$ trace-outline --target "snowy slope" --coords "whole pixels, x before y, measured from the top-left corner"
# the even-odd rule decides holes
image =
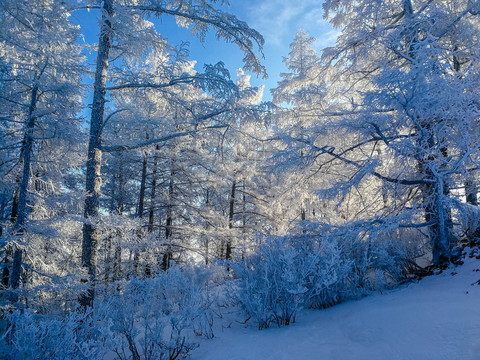
[[[409,284],[383,294],[377,294],[355,301],[350,301],[325,310],[305,310],[298,315],[296,324],[281,328],[273,327],[259,332],[254,326],[246,328],[238,323],[217,333],[215,339],[203,342],[200,347],[192,352],[191,360],[216,360],[295,359],[388,360],[400,359],[433,360],[480,359],[480,285],[475,284],[480,278],[480,260],[467,259],[462,267],[448,269],[439,275],[426,278],[417,283]]]

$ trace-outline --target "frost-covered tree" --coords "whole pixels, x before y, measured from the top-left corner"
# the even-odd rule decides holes
[[[282,79],[278,84],[278,88],[272,89],[273,99],[276,104],[286,103],[294,107],[303,106],[306,110],[308,107],[308,103],[312,101],[312,97],[321,95],[321,89],[311,82],[306,82],[309,70],[319,62],[320,58],[313,46],[315,39],[302,30],[298,30],[293,41],[290,45],[290,52],[288,57],[284,57],[283,61],[289,71],[288,73],[280,73]]]
[[[8,205],[12,227],[11,231],[6,232],[2,246],[5,259],[3,265],[2,287],[16,289],[20,286],[22,271],[22,254],[25,243],[18,238],[29,229],[28,222],[30,209],[38,208],[38,213],[34,218],[44,218],[43,212],[48,212],[48,197],[60,194],[57,188],[63,181],[62,176],[78,159],[60,156],[61,152],[70,147],[78,150],[79,137],[75,138],[70,134],[81,134],[77,114],[81,100],[80,74],[83,59],[77,41],[79,34],[79,28],[69,21],[69,3],[49,0],[35,2],[25,1],[3,1],[0,6],[0,25],[2,29],[0,36],[0,56],[2,63],[2,84],[0,88],[1,117],[0,134],[2,138],[2,158],[6,159],[0,164],[0,174],[2,174],[2,186],[11,198]],[[32,192],[36,194],[36,198],[31,197]],[[12,253],[13,259],[10,265]]]
[[[314,193],[328,180],[323,172],[319,173],[317,168],[310,161],[310,153],[302,149],[288,147],[289,139],[304,139],[309,137],[309,128],[318,121],[318,115],[322,110],[321,104],[325,91],[325,85],[319,80],[311,77],[310,73],[314,67],[318,66],[320,58],[313,46],[315,39],[300,29],[290,45],[291,52],[283,60],[289,72],[279,74],[283,80],[278,82],[278,86],[271,90],[276,107],[273,123],[277,133],[285,141],[277,144],[277,149],[271,165],[278,177],[275,187],[275,191],[280,194],[275,201],[280,217],[284,219],[283,231],[289,231],[292,227],[291,220],[307,220],[320,219],[327,209]],[[291,162],[291,156],[298,157],[297,165],[290,169]],[[285,171],[285,166],[291,170]]]
[[[309,77],[314,84],[320,77],[329,89],[317,107],[323,110],[316,125],[309,128],[309,138],[293,140],[298,144],[303,144],[315,154],[316,162],[323,168],[335,164],[350,172],[349,180],[333,185],[327,195],[345,198],[357,188],[371,206],[365,218],[383,219],[382,224],[395,224],[400,229],[411,228],[428,230],[434,265],[451,258],[455,240],[453,215],[466,209],[449,189],[467,175],[478,149],[478,60],[477,47],[478,21],[471,2],[463,1],[432,2],[406,0],[385,2],[326,1],[323,7],[333,26],[343,29],[335,46],[323,51],[321,65],[310,68]],[[317,135],[335,133],[347,139],[341,147]],[[459,69],[457,65],[459,61],[464,65]],[[365,191],[371,194],[369,201]]]
[[[90,127],[89,145],[86,172],[86,195],[84,215],[86,219],[83,232],[82,251],[82,266],[88,274],[89,292],[79,301],[84,305],[92,305],[94,294],[94,283],[96,276],[96,267],[99,236],[94,220],[98,216],[101,181],[102,137],[103,122],[105,117],[105,106],[108,92],[130,88],[155,88],[161,91],[179,84],[196,82],[210,92],[226,90],[219,68],[209,68],[205,75],[179,77],[173,73],[169,73],[169,81],[159,83],[152,79],[143,79],[132,82],[124,72],[114,65],[114,59],[130,65],[134,61],[140,61],[153,48],[165,46],[165,42],[146,17],[172,16],[176,18],[178,25],[189,28],[203,40],[209,28],[215,29],[218,38],[234,43],[246,54],[244,60],[246,67],[258,73],[265,72],[254,51],[254,43],[261,47],[263,40],[260,35],[235,17],[215,7],[216,1],[132,1],[120,2],[113,0],[104,0],[100,7],[102,15],[100,27],[95,76],[93,87],[93,100]],[[215,108],[214,112],[198,116],[198,120],[216,116],[219,110]],[[150,143],[158,142],[160,139],[153,139]]]
[[[260,230],[262,224],[266,222],[268,217],[265,183],[265,173],[262,166],[267,156],[266,145],[258,141],[258,137],[265,136],[269,132],[264,120],[268,106],[260,103],[263,93],[263,87],[252,87],[250,83],[250,76],[245,74],[242,69],[237,69],[238,78],[236,82],[240,92],[240,103],[250,107],[250,111],[244,113],[238,112],[232,114],[232,127],[224,135],[222,148],[216,163],[218,182],[222,187],[217,187],[216,192],[223,192],[220,196],[224,198],[223,204],[219,204],[227,222],[226,231],[220,237],[218,253],[221,259],[231,260],[235,249],[239,244],[243,251],[248,248],[254,238],[254,232]]]

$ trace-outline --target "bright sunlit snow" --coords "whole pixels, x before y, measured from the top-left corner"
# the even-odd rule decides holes
[[[191,360],[227,360],[284,359],[373,360],[396,359],[400,360],[415,359],[431,360],[480,359],[480,285],[476,284],[480,277],[480,261],[468,258],[463,266],[450,268],[439,275],[425,278],[417,283],[406,284],[395,290],[344,303],[325,310],[306,310],[299,313],[296,324],[281,328],[273,327],[259,332],[253,325],[245,329],[241,324],[235,323],[229,328],[217,332],[215,339],[205,341],[198,349],[193,351]]]

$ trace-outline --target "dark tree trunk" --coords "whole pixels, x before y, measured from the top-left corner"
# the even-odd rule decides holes
[[[450,244],[451,236],[450,232],[451,222],[450,213],[446,207],[444,200],[446,195],[446,191],[448,195],[448,188],[444,187],[444,179],[437,179],[436,183],[424,185],[423,190],[423,196],[425,207],[425,219],[427,223],[432,223],[429,226],[429,232],[432,251],[432,263],[435,265],[449,261],[451,257],[451,248]],[[430,171],[427,170],[426,173],[429,178],[434,178]]]
[[[121,254],[122,250],[120,245],[117,244],[115,247],[114,259],[113,276],[113,281],[118,281],[120,280],[121,272]]]
[[[8,264],[12,255],[11,249],[8,245],[5,249],[5,254],[1,264],[2,264],[2,273],[0,285],[0,290],[5,290],[8,288],[9,276],[9,271]],[[8,203],[7,198],[7,194],[5,191],[2,195],[2,199],[0,209],[0,218],[2,222],[6,219],[6,208]],[[2,224],[0,224],[0,239],[3,235],[4,228]]]
[[[233,228],[235,201],[236,181],[234,180],[232,184],[230,196],[229,207],[229,229],[233,229]],[[232,248],[232,236],[229,236],[227,240],[226,246],[225,259],[228,260],[231,258]]]
[[[17,186],[15,188],[14,192],[12,205],[11,212],[11,216],[10,218],[12,223],[14,224],[16,221],[18,213],[18,209],[19,193],[19,187],[18,185],[20,181],[20,177],[17,182]],[[23,156],[21,162],[22,164],[23,162]]]
[[[137,277],[138,277],[139,273],[139,269],[140,257],[139,251],[135,251],[134,254],[133,264],[134,272],[134,276]]]
[[[300,212],[301,212],[300,217],[301,215],[301,220],[302,222],[306,220],[306,211],[304,201],[302,201]],[[303,224],[301,225],[303,229],[302,232],[305,233],[306,233],[306,229],[305,229]]]
[[[175,172],[172,170],[170,175],[169,188],[168,204],[167,209],[167,214],[165,232],[165,238],[166,240],[165,249],[162,260],[162,269],[167,271],[170,267],[170,264],[172,256],[171,245],[170,243],[173,235],[173,231],[172,227],[173,223],[173,202],[175,182],[174,181]]]
[[[153,233],[155,216],[156,195],[157,181],[158,155],[159,147],[160,146],[156,145],[153,158],[154,158],[153,164],[152,175],[152,181],[150,197],[150,204],[149,213],[148,226],[147,230],[149,234]],[[145,262],[145,269],[144,273],[145,277],[150,277],[152,274],[152,265],[148,249]]]
[[[97,256],[99,237],[98,229],[94,223],[99,213],[99,201],[101,185],[101,162],[102,158],[101,141],[101,134],[103,123],[105,104],[105,89],[109,64],[109,54],[111,47],[111,23],[109,18],[114,16],[113,5],[113,0],[104,0],[96,65],[93,100],[91,118],[88,151],[86,169],[86,183],[85,187],[86,193],[84,212],[85,222],[83,228],[82,255],[81,260],[82,267],[87,274],[83,281],[88,283],[88,290],[79,298],[79,302],[82,307],[93,306],[95,290]]]
[[[143,234],[143,226],[142,219],[144,215],[145,205],[146,186],[147,174],[147,168],[148,162],[147,153],[148,152],[144,151],[142,165],[141,179],[140,188],[138,208],[137,212],[137,216],[139,217],[142,228],[138,230],[137,238],[139,243],[141,242]],[[138,249],[135,249],[134,260],[134,270],[135,276],[138,276],[138,272],[140,256]],[[145,270],[145,276],[148,277],[151,272],[150,265],[148,259],[147,260]],[[148,141],[148,134],[147,139]]]
[[[137,215],[140,218],[144,217],[143,216],[144,208],[144,204],[146,188],[146,184],[147,164],[147,156],[145,153],[143,157],[142,168],[141,179],[140,188],[139,201]]]
[[[5,290],[8,289],[9,283],[10,271],[8,266],[9,262],[9,257],[13,255],[11,251],[8,247],[6,250],[6,254],[3,263],[3,267],[1,283],[1,290]]]
[[[105,272],[104,276],[105,288],[105,292],[108,293],[109,291],[109,285],[111,277],[111,262],[112,264],[111,258],[112,240],[112,236],[108,236],[106,240],[105,248],[104,267]]]
[[[478,206],[478,191],[477,187],[476,187],[473,179],[468,179],[465,184],[466,202],[471,205],[476,206]]]
[[[14,226],[15,235],[21,235],[24,231],[24,227],[27,216],[27,202],[28,186],[31,175],[31,167],[33,147],[34,140],[33,135],[36,117],[34,115],[38,98],[38,89],[37,85],[34,85],[31,96],[31,102],[29,108],[23,151],[23,164],[22,177],[18,189],[18,205],[17,214]],[[12,267],[10,275],[10,288],[15,289],[19,288],[22,272],[22,249],[15,247],[13,255]],[[12,298],[12,302],[18,302],[18,296],[13,292]]]
[[[119,177],[118,184],[118,211],[117,209],[119,215],[123,215],[124,211],[125,195],[125,187],[124,164],[124,158],[123,153],[120,153]],[[121,246],[120,237],[118,237],[115,243],[115,247],[113,263],[113,281],[120,281],[121,269],[121,258],[122,250]]]
[[[153,164],[152,177],[152,185],[150,199],[149,217],[148,224],[148,232],[151,233],[153,232],[154,220],[155,199],[156,197],[157,177],[158,155],[159,146],[157,145],[155,149],[154,160]]]
[[[125,200],[125,188],[126,182],[125,184],[124,167],[124,157],[122,151],[120,154],[120,161],[118,175],[118,188],[117,195],[118,193],[117,200],[117,210],[118,214],[123,214],[124,212]]]
[[[208,233],[208,231],[206,237],[204,241],[205,249],[205,265],[208,265],[209,263],[209,245],[210,241]],[[210,195],[208,187],[206,190],[205,199],[205,208],[208,210],[210,206]],[[208,220],[207,220],[205,225],[205,229],[207,230],[209,229],[210,225]]]

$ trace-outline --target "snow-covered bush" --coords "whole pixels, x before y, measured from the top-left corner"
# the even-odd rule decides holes
[[[365,232],[365,227],[358,224],[360,226],[348,226],[335,228],[332,232],[325,229],[323,235],[301,235],[302,240],[295,243],[303,243],[305,248],[318,254],[318,261],[308,279],[306,297],[306,306],[313,308],[326,308],[346,300],[363,296],[372,291],[384,289],[397,283],[405,274],[406,253],[402,242],[389,240],[394,236],[391,232],[383,233],[377,229],[371,229]]]
[[[110,351],[106,347],[106,340],[114,335],[109,328],[111,324],[108,318],[102,317],[102,313],[87,309],[87,311],[71,311],[63,318],[55,316],[36,314],[27,310],[21,312],[15,311],[8,315],[8,321],[10,326],[2,341],[9,345],[1,347],[0,356],[5,359],[17,360],[32,359],[30,360],[59,359],[84,360],[95,359],[101,359]]]
[[[211,270],[204,268],[190,268],[184,269],[174,266],[167,272],[161,273],[154,278],[142,280],[136,279],[128,283],[120,294],[110,302],[116,312],[112,312],[113,328],[116,333],[122,335],[122,339],[114,344],[114,350],[120,359],[176,359],[185,356],[188,352],[196,347],[195,335],[200,336],[212,337],[213,313],[211,307],[214,301],[214,296],[209,290],[209,282],[211,278]]]
[[[387,240],[384,239],[376,241],[371,241],[369,244],[369,254],[371,267],[375,269],[377,276],[376,283],[372,284],[375,289],[379,289],[390,284],[394,284],[401,280],[405,275],[405,266],[408,256],[406,245],[400,241]],[[382,278],[384,279],[382,285]]]
[[[343,252],[338,243],[329,239],[325,239],[319,243],[315,242],[311,251],[317,253],[317,260],[306,280],[307,289],[305,303],[307,307],[314,308],[325,308],[334,305],[347,298],[351,293],[352,288],[355,288],[357,284],[353,282],[353,261]]]
[[[244,258],[242,262],[231,265],[238,279],[230,284],[233,288],[231,293],[244,310],[255,320],[258,325],[259,329],[267,328],[272,323],[279,325],[288,325],[295,321],[296,313],[303,303],[304,299],[304,294],[307,290],[306,285],[306,280],[317,261],[316,254],[306,254],[293,246],[290,237],[270,237],[259,247],[258,251]]]
[[[0,340],[6,344],[0,352],[0,357],[13,360],[22,359],[100,359],[107,358],[145,360],[170,360],[183,358],[198,345],[195,340],[197,336],[212,337],[213,313],[212,306],[216,300],[216,287],[215,276],[224,276],[216,272],[214,267],[202,267],[181,268],[174,266],[168,270],[151,279],[133,279],[122,287],[121,283],[117,283],[117,292],[106,294],[105,299],[97,299],[93,309],[72,311],[62,315],[42,315],[26,310],[22,313],[15,311],[8,316],[9,328],[4,338]]]
[[[401,279],[404,273],[406,255],[402,243],[384,239],[390,237],[376,232],[365,233],[363,226],[346,227],[320,228],[321,231],[269,238],[253,253],[240,262],[231,266],[235,273],[237,279],[231,282],[232,292],[236,301],[257,323],[260,329],[268,327],[272,322],[281,325],[287,325],[294,321],[297,310],[304,305],[310,308],[326,308],[348,299],[357,298],[375,290],[381,290],[394,284]]]

